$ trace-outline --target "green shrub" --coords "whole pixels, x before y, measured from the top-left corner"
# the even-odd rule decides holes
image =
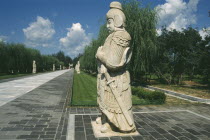
[[[142,88],[138,87],[132,87],[132,94],[137,96],[141,99],[147,100],[146,101],[150,104],[161,104],[165,103],[166,97],[166,96],[163,92],[157,91],[152,91],[146,90]]]
[[[138,88],[132,87],[131,86],[132,94],[133,95],[137,95],[138,93]]]

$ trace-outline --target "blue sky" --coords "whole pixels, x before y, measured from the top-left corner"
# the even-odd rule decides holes
[[[7,42],[24,43],[28,47],[36,48],[43,54],[50,54],[58,52],[60,50],[64,51],[68,56],[74,57],[83,51],[85,46],[90,42],[92,38],[96,38],[101,24],[102,24],[106,13],[109,9],[109,5],[112,0],[0,0],[0,40],[3,40]],[[201,29],[204,27],[210,27],[210,17],[208,17],[208,12],[210,9],[210,0],[143,0],[143,5],[151,3],[152,7],[161,8],[160,15],[160,20],[157,26],[157,31],[160,32],[160,26],[165,25],[169,29],[173,28],[180,30],[189,26],[198,27],[201,35],[206,35]]]

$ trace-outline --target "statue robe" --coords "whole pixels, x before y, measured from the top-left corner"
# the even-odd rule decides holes
[[[124,132],[129,132],[135,130],[135,125],[133,121],[133,125],[130,126],[127,121],[122,112],[111,90],[103,73],[103,68],[104,66],[107,70],[112,80],[114,80],[114,86],[115,84],[117,90],[120,97],[117,97],[122,99],[125,107],[123,109],[127,110],[129,114],[131,119],[133,120],[132,105],[132,99],[130,83],[130,75],[128,71],[126,71],[125,66],[128,62],[129,51],[129,43],[131,39],[129,34],[124,30],[120,30],[112,33],[108,36],[101,50],[103,55],[103,57],[98,56],[99,63],[98,67],[97,86],[98,97],[97,100],[99,107],[102,112],[107,118],[109,122],[121,131]]]

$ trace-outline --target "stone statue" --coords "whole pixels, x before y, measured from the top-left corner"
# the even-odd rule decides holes
[[[55,64],[53,64],[53,71],[55,71]]]
[[[125,29],[125,23],[126,19],[124,13],[123,13],[121,4],[118,2],[112,2],[110,5],[110,9],[106,15],[107,19],[107,27],[109,31],[109,35],[106,39],[104,45],[99,47],[96,54],[96,57],[98,61],[97,89],[97,95],[98,93],[97,101],[99,105],[102,115],[96,119],[96,123],[101,125],[100,129],[101,133],[106,133],[110,131],[125,133],[132,133],[136,131],[136,128],[134,122],[132,110],[132,101],[131,97],[132,97],[131,91],[130,80],[130,76],[129,72],[125,68],[126,64],[130,61],[131,53],[129,47],[129,45],[131,38],[129,34]]]
[[[79,74],[80,74],[80,62],[78,61],[75,67],[76,72]]]
[[[70,69],[73,68],[73,64],[70,64]]]
[[[37,61],[33,60],[33,68],[32,73],[36,73],[36,62]]]
[[[60,66],[60,70],[62,70],[61,65]]]

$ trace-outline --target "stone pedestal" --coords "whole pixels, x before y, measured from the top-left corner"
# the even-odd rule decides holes
[[[105,133],[101,133],[100,128],[101,128],[101,124],[97,124],[96,121],[92,121],[91,123],[94,134],[96,138],[107,137],[122,136],[136,136],[140,135],[138,131],[137,131],[130,133],[123,133],[112,131]]]

